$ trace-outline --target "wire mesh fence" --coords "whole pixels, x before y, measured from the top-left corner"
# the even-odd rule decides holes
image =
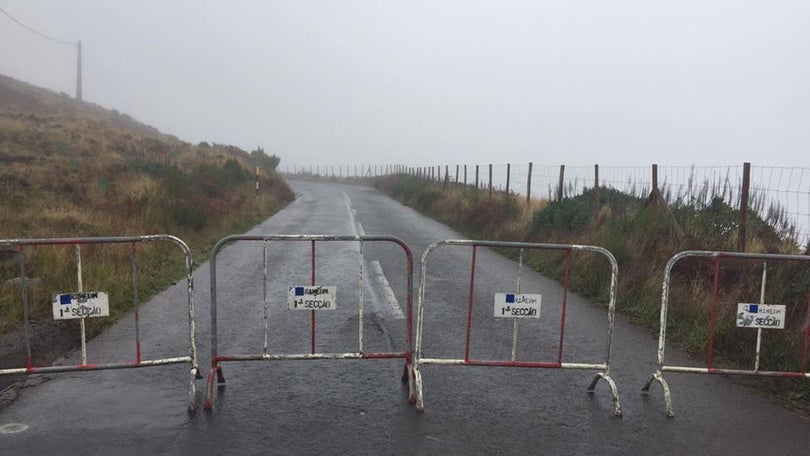
[[[551,200],[576,197],[595,187],[612,189],[640,198],[647,198],[656,187],[667,204],[706,207],[718,198],[730,206],[739,209],[744,200],[744,164],[713,166],[598,166],[537,165],[530,163],[518,164],[463,164],[416,166],[392,164],[360,165],[288,165],[285,170],[288,174],[327,177],[373,177],[399,173],[410,174],[433,180],[516,194],[542,200]],[[805,247],[810,241],[810,168],[794,167],[750,166],[750,184],[747,194],[748,208],[775,228],[780,236],[793,239]]]

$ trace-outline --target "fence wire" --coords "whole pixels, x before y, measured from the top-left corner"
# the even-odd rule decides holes
[[[487,189],[490,184],[489,169],[493,169],[491,184],[495,191],[507,191],[524,197],[528,190],[533,199],[549,200],[577,197],[597,185],[596,166],[577,166],[514,164],[496,164],[464,164],[415,166],[391,164],[290,165],[284,170],[289,174],[301,176],[340,177],[373,177],[399,173],[418,175],[435,181],[476,185],[476,165],[478,169],[478,188]],[[782,237],[791,237],[804,246],[810,242],[810,168],[794,167],[751,166],[749,198],[749,208],[776,229]],[[740,164],[715,166],[657,166],[658,190],[669,205],[693,205],[705,208],[718,198],[733,208],[739,208],[742,200],[744,166]],[[653,174],[650,166],[598,166],[598,185],[602,188],[609,188],[640,198],[649,197],[653,187]]]

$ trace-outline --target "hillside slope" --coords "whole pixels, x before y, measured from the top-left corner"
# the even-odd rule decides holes
[[[190,245],[196,262],[205,258],[214,242],[226,235],[241,232],[265,219],[292,200],[292,192],[274,170],[280,159],[258,150],[250,153],[232,146],[187,143],[121,113],[34,86],[0,75],[0,239],[140,235],[163,233],[178,236]],[[79,343],[75,321],[53,321],[50,315],[50,295],[76,289],[76,253],[66,248],[26,248],[26,276],[38,279],[30,294],[35,365],[47,364],[61,353],[51,353],[47,347],[58,346],[67,351]],[[20,275],[17,249],[12,245],[0,243],[0,335],[0,366],[20,366],[24,361],[24,343],[19,329],[23,320],[18,285],[13,279]],[[88,320],[91,336],[132,306],[132,285],[126,248],[101,253],[89,248],[81,256],[102,267],[85,271],[85,282],[96,289],[108,291],[117,304],[110,318]],[[143,300],[182,276],[182,262],[165,248],[139,250],[139,293]]]

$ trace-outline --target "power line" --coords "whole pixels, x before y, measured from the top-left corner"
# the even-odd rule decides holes
[[[0,8],[0,12],[1,12],[15,22],[29,31],[41,37],[56,43],[64,45],[76,46],[78,43],[59,40],[44,34],[32,28],[10,14],[1,7]]]

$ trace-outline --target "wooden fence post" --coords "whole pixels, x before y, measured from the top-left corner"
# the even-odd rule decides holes
[[[478,190],[479,188],[479,165],[476,165],[475,170],[475,189]]]
[[[444,187],[445,193],[448,189],[449,181],[449,166],[447,165],[446,164],[445,169],[444,183]]]
[[[526,208],[527,214],[531,215],[531,205],[530,201],[531,197],[531,186],[532,166],[533,166],[532,162],[529,162],[528,167],[527,185],[526,190]]]
[[[493,165],[489,163],[489,172],[488,183],[489,197],[489,201],[493,200],[492,199],[493,193],[493,188],[492,175]]]
[[[506,183],[506,194],[509,195],[510,191],[510,180],[511,166],[508,162],[507,164],[507,168]]]
[[[464,168],[464,186],[466,187],[468,183],[467,174],[467,166],[465,163]]]
[[[455,173],[455,181],[456,187],[459,182],[459,166],[457,163]]]
[[[599,165],[595,163],[594,168],[594,201],[596,210],[598,211],[600,203],[599,202]]]
[[[564,176],[565,165],[561,165],[560,168],[559,176],[559,180],[557,196],[557,200],[560,201],[563,199]]]
[[[740,212],[739,230],[738,239],[738,250],[743,253],[746,249],[746,226],[749,201],[750,181],[750,162],[744,162],[743,167],[743,175],[741,199],[739,212]]]

